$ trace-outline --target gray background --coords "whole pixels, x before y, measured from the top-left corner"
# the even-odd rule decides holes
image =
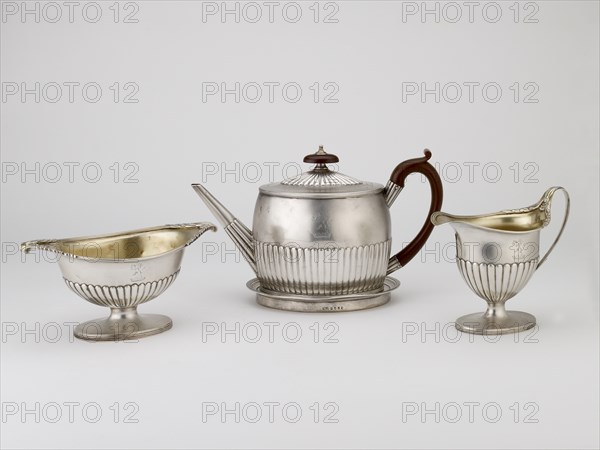
[[[427,2],[428,9],[439,8],[440,16],[402,15],[422,2],[339,2],[317,5],[320,15],[315,24],[313,2],[298,2],[303,16],[293,24],[295,6],[279,1],[271,24],[263,2],[261,20],[251,24],[255,10],[239,3],[241,18],[202,15],[213,3],[140,1],[120,5],[116,24],[112,2],[98,3],[103,16],[94,24],[94,7],[82,2],[69,23],[68,7],[59,2],[63,17],[54,24],[55,11],[39,3],[40,17],[7,15],[1,24],[2,130],[2,400],[4,413],[16,404],[20,413],[3,415],[1,444],[8,448],[390,447],[395,448],[598,448],[598,236],[599,10],[597,2],[480,2],[470,22],[466,4],[457,2],[463,17],[453,24],[456,8],[446,3]],[[55,263],[15,253],[15,244],[25,240],[96,234],[162,224],[214,219],[188,184],[201,181],[249,226],[258,185],[298,173],[303,156],[321,145],[340,156],[341,172],[384,184],[395,165],[430,148],[445,183],[444,211],[473,214],[530,205],[551,185],[565,185],[572,197],[572,213],[566,232],[547,263],[509,307],[534,313],[540,326],[534,331],[495,340],[456,334],[450,323],[460,315],[484,309],[485,304],[466,287],[453,264],[451,227],[435,229],[425,251],[395,275],[403,283],[388,305],[371,311],[326,315],[293,314],[258,307],[244,283],[253,275],[223,231],[207,235],[187,250],[180,278],[165,294],[139,309],[170,315],[176,324],[171,331],[139,342],[96,344],[72,340],[67,323],[93,319],[109,312],[83,302],[65,288]],[[428,210],[428,186],[414,175],[392,210],[395,248],[412,239]],[[298,403],[303,415],[296,423],[287,422],[278,407],[272,424],[265,415],[255,424],[243,417],[201,416],[205,402],[244,407],[252,402]],[[226,83],[231,89],[236,83],[298,83],[303,94],[295,104],[284,99],[280,88],[252,104],[250,89],[236,103],[232,95],[203,97],[203,83]],[[265,321],[277,323],[273,341],[202,335],[206,327],[243,328],[254,322],[266,333]],[[54,104],[53,82],[98,83],[103,92],[97,103],[88,102],[76,87],[72,103],[63,84],[63,97]],[[407,83],[440,85],[440,97],[405,96]],[[564,202],[557,197],[552,224],[542,232],[542,245],[547,247],[557,231]],[[31,87],[40,82],[40,99],[6,94],[15,86]],[[481,87],[489,82],[502,87],[502,97],[494,103],[484,98]],[[95,402],[103,414],[94,424],[80,409]],[[441,414],[402,416],[415,403],[420,410],[439,408]],[[303,336],[294,344],[280,330],[299,326]],[[325,423],[323,412],[337,404],[336,423]],[[52,401],[61,405],[62,417],[52,424]],[[479,83],[471,103],[464,82]],[[463,86],[463,97],[454,103],[453,82]],[[22,408],[33,409],[38,402],[41,416],[21,415]],[[127,423],[123,414],[137,407],[136,423]],[[78,403],[71,424],[66,402]],[[321,95],[316,103],[310,87],[319,82]],[[316,424],[311,406],[317,402],[321,413]],[[136,85],[135,103],[123,102]],[[323,101],[334,86],[336,103]],[[467,402],[478,403],[469,421]],[[76,164],[71,181],[65,164]],[[118,102],[114,97],[114,82],[120,83]],[[519,101],[514,98],[514,83],[519,83]],[[333,329],[335,342],[324,342]],[[493,22],[498,7],[503,15]]]

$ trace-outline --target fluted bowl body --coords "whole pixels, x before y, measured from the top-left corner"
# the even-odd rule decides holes
[[[69,288],[82,298],[94,304],[116,308],[133,307],[153,299],[164,292],[174,281],[179,273],[184,252],[184,248],[151,258],[135,260],[96,261],[76,259],[63,257],[58,261],[65,282]]]
[[[162,293],[172,284],[179,273],[185,248],[208,230],[216,231],[216,227],[207,222],[147,228],[120,233],[69,239],[28,241],[22,244],[23,251],[27,252],[34,248],[51,251],[58,255],[58,263],[65,282],[69,288],[82,298],[92,303],[113,308],[130,308],[153,299]]]

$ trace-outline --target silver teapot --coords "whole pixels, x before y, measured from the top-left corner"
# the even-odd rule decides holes
[[[261,186],[255,208],[252,231],[236,218],[201,184],[191,185],[224,227],[258,277],[248,282],[248,287],[256,292],[258,304],[280,309],[299,311],[343,311],[369,308],[386,303],[390,297],[390,291],[399,286],[399,281],[387,276],[405,265],[417,254],[432,232],[431,214],[441,209],[443,193],[440,177],[432,165],[428,163],[432,152],[424,150],[425,157],[406,160],[395,168],[386,186],[357,179],[332,170],[327,165],[339,162],[337,155],[326,153],[321,145],[318,151],[305,157],[303,162],[315,165],[312,169],[295,177]],[[423,174],[429,181],[432,195],[430,209],[423,226],[415,238],[403,249],[391,257],[391,225],[389,209],[403,188],[407,175],[418,172]]]

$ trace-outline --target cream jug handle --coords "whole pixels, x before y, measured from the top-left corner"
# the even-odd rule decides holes
[[[570,198],[568,192],[562,187],[556,186],[547,190],[544,194],[541,201],[537,205],[541,212],[545,213],[546,217],[544,225],[545,227],[550,221],[550,212],[552,199],[555,192],[560,190],[562,190],[566,200],[564,218],[559,232],[554,241],[543,257],[541,259],[537,266],[536,271],[544,263],[548,256],[553,250],[560,238],[563,232],[568,219],[570,208]]]

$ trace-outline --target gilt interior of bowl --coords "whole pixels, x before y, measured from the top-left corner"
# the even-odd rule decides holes
[[[73,257],[98,261],[118,261],[127,262],[133,260],[140,260],[160,256],[183,247],[192,241],[198,234],[198,230],[194,228],[187,229],[163,229],[148,231],[139,231],[127,233],[83,238],[66,239],[54,242],[54,246],[57,251]]]

